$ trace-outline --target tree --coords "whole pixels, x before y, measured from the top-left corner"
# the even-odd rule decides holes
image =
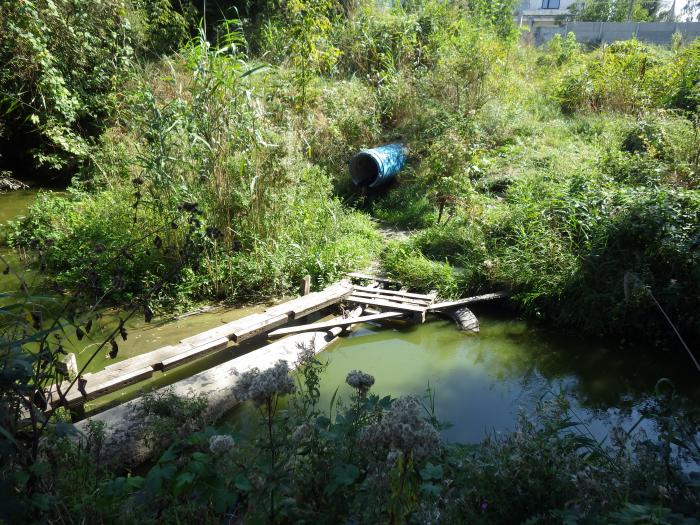
[[[636,21],[646,22],[658,19],[662,5],[662,0],[578,0],[569,7],[570,15],[574,21],[592,21],[613,22]]]
[[[688,1],[682,10],[682,15],[685,20],[690,21],[700,21],[700,0],[688,0]]]

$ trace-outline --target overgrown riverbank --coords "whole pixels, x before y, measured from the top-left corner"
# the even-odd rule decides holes
[[[100,277],[89,287],[121,304],[180,259],[186,237],[169,227],[184,203],[196,204],[196,235],[202,239],[193,267],[178,268],[159,292],[158,301],[166,305],[221,299],[236,301],[277,295],[293,288],[307,272],[318,287],[348,270],[361,268],[379,253],[380,244],[366,215],[417,232],[410,241],[384,249],[383,264],[392,275],[420,289],[437,288],[447,298],[501,286],[513,289],[515,302],[531,314],[580,331],[631,337],[644,327],[644,337],[664,340],[671,334],[648,293],[652,293],[689,339],[700,335],[697,316],[699,205],[695,190],[700,147],[695,116],[698,45],[668,51],[629,41],[586,53],[570,39],[556,40],[541,52],[515,45],[513,29],[483,6],[453,16],[455,7],[429,3],[402,10],[357,8],[346,24],[332,5],[294,7],[247,25],[230,22],[211,46],[198,37],[167,59],[130,66],[129,80],[120,84],[110,126],[85,156],[68,197],[43,197],[9,239],[14,245],[38,247],[49,275],[62,288],[77,288],[89,269],[98,268]],[[396,185],[379,195],[362,195],[349,185],[345,162],[356,149],[398,139],[410,146],[411,162]],[[124,258],[115,255],[134,234],[134,220],[148,222],[161,250],[153,250],[145,239]],[[624,274],[634,274],[635,289],[623,287]],[[123,284],[119,291],[109,289],[115,273]],[[283,27],[296,16],[300,18],[287,33]]]

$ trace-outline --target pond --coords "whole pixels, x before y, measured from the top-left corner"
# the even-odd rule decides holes
[[[437,418],[452,425],[443,436],[450,441],[473,443],[481,441],[486,435],[513,429],[519,411],[531,412],[539,399],[562,392],[569,400],[573,413],[597,439],[605,438],[612,424],[620,424],[627,429],[638,420],[640,407],[648,401],[658,380],[665,377],[671,380],[679,391],[695,401],[700,400],[700,388],[696,371],[685,362],[681,347],[677,354],[651,349],[625,349],[613,343],[557,334],[494,312],[494,307],[477,306],[473,308],[481,323],[481,332],[475,336],[457,331],[452,321],[438,320],[422,325],[372,327],[365,325],[324,353],[328,366],[323,379],[322,394],[324,406],[328,404],[336,388],[341,385],[339,394],[347,396],[351,390],[343,381],[350,370],[359,369],[375,376],[374,392],[381,395],[424,394],[429,386],[434,396]],[[654,433],[653,425],[641,423],[647,433]]]
[[[321,356],[328,364],[322,383],[322,406],[327,406],[336,389],[346,397],[351,389],[343,383],[348,372],[357,369],[373,374],[376,380],[373,392],[384,395],[424,394],[428,386],[434,396],[438,419],[452,424],[443,434],[447,440],[471,443],[480,441],[487,435],[512,429],[521,410],[530,412],[540,398],[561,392],[569,399],[573,412],[593,435],[602,440],[614,423],[629,428],[638,418],[640,407],[649,400],[659,379],[668,377],[694,407],[700,399],[700,381],[680,347],[670,350],[625,348],[613,341],[602,341],[548,331],[492,306],[482,305],[474,308],[481,322],[481,334],[469,335],[458,331],[452,321],[436,319],[420,326],[396,322],[362,325],[329,347]],[[222,309],[177,320],[162,319],[148,325],[138,318],[128,324],[129,340],[120,345],[119,360],[173,343],[182,338],[262,309],[265,305],[255,305],[247,308]],[[95,410],[137,396],[142,389],[166,385],[253,349],[247,346],[239,349],[229,349],[166,374],[157,373],[151,381],[130,387],[87,406],[88,410]],[[37,194],[35,190],[0,195],[0,224],[21,214]],[[69,346],[82,365],[116,321],[116,316],[106,316],[89,338]],[[244,427],[252,414],[244,408],[234,410],[226,419],[235,426]],[[0,291],[17,287],[16,277],[0,276]],[[106,356],[99,354],[87,371],[99,370],[107,364]],[[15,265],[20,261],[12,250],[0,247],[0,253]],[[653,434],[652,425],[643,422],[640,427]]]

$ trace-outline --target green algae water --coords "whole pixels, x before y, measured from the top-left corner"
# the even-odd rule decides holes
[[[662,378],[669,378],[679,391],[695,401],[700,400],[700,389],[695,370],[687,366],[679,347],[677,354],[649,349],[641,351],[572,336],[562,336],[538,328],[525,321],[502,317],[474,307],[481,324],[481,333],[477,335],[459,332],[452,321],[436,320],[423,325],[409,325],[397,323],[372,326],[364,325],[322,354],[327,363],[322,385],[322,406],[328,406],[335,390],[346,399],[352,391],[344,382],[348,371],[358,369],[375,376],[374,394],[396,396],[409,394],[424,395],[430,387],[438,419],[453,425],[442,433],[449,442],[477,443],[487,436],[513,429],[519,412],[531,413],[538,401],[561,393],[568,399],[575,421],[586,424],[581,428],[602,440],[614,424],[629,430],[639,418],[641,409],[653,394],[657,381]],[[650,434],[656,433],[651,423],[644,422],[638,427]]]
[[[470,443],[480,442],[486,435],[512,430],[520,411],[530,412],[541,398],[561,393],[569,400],[574,414],[594,436],[603,439],[613,424],[629,429],[639,417],[640,410],[650,398],[659,379],[668,378],[695,407],[700,399],[700,383],[681,348],[667,350],[623,348],[613,342],[563,335],[540,329],[531,323],[498,313],[497,309],[478,305],[473,308],[481,323],[481,334],[469,335],[458,331],[452,321],[434,319],[422,326],[401,322],[360,325],[349,335],[332,344],[321,356],[328,366],[322,377],[322,406],[327,407],[336,390],[345,398],[351,393],[344,381],[348,372],[357,369],[375,375],[374,393],[396,397],[407,394],[423,395],[430,387],[438,418],[453,425],[443,432],[446,440]],[[176,342],[180,339],[263,309],[264,304],[247,308],[221,309],[176,320],[160,319],[148,325],[136,317],[128,323],[128,340],[121,343],[118,360],[108,359],[103,351],[94,357],[87,371],[97,371],[112,363]],[[137,396],[143,390],[164,386],[235,357],[263,343],[251,341],[248,345],[227,349],[167,373],[156,373],[153,378],[87,404],[87,411],[99,410]],[[105,315],[85,339],[68,343],[67,349],[75,353],[81,367],[118,322],[118,315]],[[21,215],[37,194],[36,189],[0,194],[0,225]],[[230,412],[223,421],[239,428],[249,426],[256,414],[244,406]],[[33,272],[23,269],[17,253],[6,247],[0,247],[0,254],[29,280]],[[0,291],[17,290],[17,277],[0,275]],[[650,424],[644,423],[639,427],[653,434]]]
[[[0,194],[0,255],[10,266],[12,270],[20,273],[23,277],[29,281],[33,280],[33,272],[24,268],[17,253],[4,245],[5,233],[5,226],[7,221],[16,219],[24,214],[26,210],[31,204],[35,200],[38,190],[31,188]],[[5,266],[0,267],[0,292],[12,290],[17,290],[18,282],[16,275],[4,273]]]

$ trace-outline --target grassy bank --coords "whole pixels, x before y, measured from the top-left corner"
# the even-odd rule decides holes
[[[463,127],[451,126],[433,141],[391,194],[372,203],[373,215],[416,233],[402,246],[390,246],[383,254],[384,267],[394,276],[422,288],[436,287],[445,295],[462,295],[501,286],[514,290],[514,300],[526,311],[558,325],[595,334],[630,335],[643,328],[644,337],[662,340],[671,334],[649,294],[653,294],[688,337],[698,337],[700,328],[694,315],[698,266],[697,241],[700,231],[697,191],[698,134],[695,114],[694,75],[698,46],[668,51],[629,41],[586,52],[569,39],[554,41],[543,51],[512,47],[501,63],[494,64],[485,82],[486,101],[470,115]],[[624,287],[625,275],[634,275],[635,288]]]

